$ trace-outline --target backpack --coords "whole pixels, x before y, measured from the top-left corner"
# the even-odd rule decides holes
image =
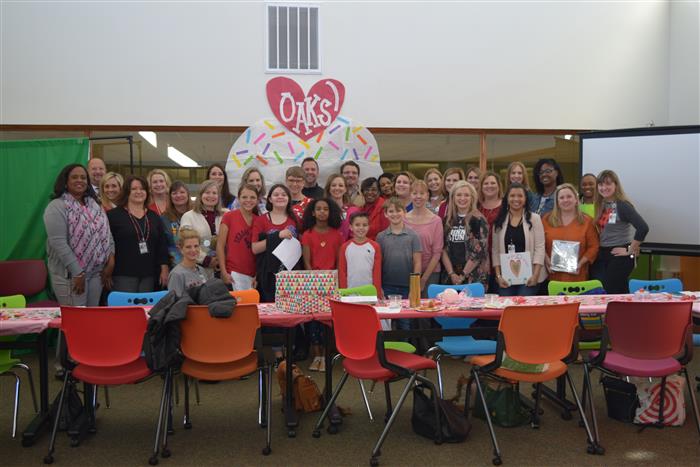
[[[322,398],[320,390],[314,380],[310,377],[304,375],[297,365],[293,364],[292,370],[293,388],[293,392],[296,410],[302,410],[306,413],[318,411],[322,409]],[[283,398],[286,391],[286,360],[280,363],[276,373],[281,392]]]

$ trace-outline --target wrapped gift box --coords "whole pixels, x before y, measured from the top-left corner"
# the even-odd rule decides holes
[[[284,312],[298,314],[305,314],[330,312],[329,299],[340,299],[338,290],[336,270],[320,270],[316,271],[283,271],[276,274],[276,307]]]

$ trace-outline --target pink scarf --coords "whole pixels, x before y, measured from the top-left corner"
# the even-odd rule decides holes
[[[110,243],[111,234],[107,217],[105,213],[97,202],[89,196],[85,197],[85,207],[70,194],[64,193],[62,197],[66,207],[68,227],[69,244],[81,267],[86,274],[102,270],[110,251]]]

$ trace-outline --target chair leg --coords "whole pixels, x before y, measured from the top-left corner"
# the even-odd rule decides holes
[[[565,375],[572,392],[574,398],[579,411],[582,415],[582,417],[587,436],[588,446],[587,450],[589,454],[597,454],[602,455],[605,451],[603,447],[599,445],[594,438],[586,417],[579,397],[570,374],[566,371]]]
[[[666,382],[666,377],[664,376],[661,380],[661,385],[659,401],[659,406],[658,419],[654,426],[661,429],[664,425],[664,408],[665,404]]]
[[[13,440],[16,436],[17,427],[18,419],[18,415],[20,400],[20,386],[21,384],[19,376],[11,372],[6,373],[15,377],[15,390],[13,412],[13,417],[12,436]]]
[[[32,373],[30,367],[23,363],[19,363],[14,366],[24,369],[26,371],[29,382],[33,403],[35,413],[39,412],[37,401],[35,388]]]
[[[482,404],[493,447],[493,451],[494,457],[492,461],[494,465],[500,465],[502,462],[501,453],[490,416],[484,393],[478,373],[477,369],[472,369],[472,373],[477,389],[477,393]]]
[[[149,465],[158,465],[158,455],[160,446],[161,434],[161,430],[167,430],[165,427],[165,417],[167,397],[168,385],[171,376],[171,372],[169,369],[166,373],[163,383],[163,387],[157,424],[154,445],[152,455],[149,459]]]
[[[362,379],[358,379],[358,381],[360,388],[363,401],[365,405],[370,422],[374,421],[373,415],[369,404],[367,395],[364,387]]]
[[[531,413],[531,426],[534,430],[539,428],[539,409],[542,391],[542,383],[535,383],[535,391],[534,398],[535,400],[534,407]]]
[[[266,445],[262,452],[264,456],[265,455],[269,455],[271,452],[271,415],[272,411],[271,408],[272,404],[271,402],[271,398],[272,370],[272,366],[268,365],[265,370],[265,390],[266,424]]]
[[[438,385],[440,398],[444,398],[444,391],[442,374],[441,367],[441,360],[442,354],[438,354],[435,358],[437,370],[438,381]]]
[[[376,380],[373,380],[369,390],[368,393],[371,394],[373,393],[376,386]]]
[[[689,390],[691,400],[691,404],[697,429],[700,435],[700,412],[698,408],[697,398],[696,397],[695,392],[692,387],[690,377],[688,371],[686,367],[684,367],[683,372],[685,376],[688,387],[688,392]]]
[[[589,408],[591,416],[591,420],[593,429],[593,436],[595,444],[599,445],[600,441],[599,432],[597,421],[597,417],[593,400],[592,392],[591,375],[591,370],[588,365],[584,363],[584,387],[582,393],[586,395],[587,401]],[[581,411],[582,417],[585,417],[585,411]]]
[[[165,404],[166,412],[164,415],[165,419],[164,427],[162,431],[161,454],[162,459],[170,457],[171,453],[168,447],[168,435],[172,429],[172,391],[173,379],[171,375],[168,375],[166,383],[166,395],[165,393],[166,400]],[[168,370],[169,374],[170,370]]]
[[[465,391],[464,416],[468,419],[470,413],[469,406],[471,398],[471,389],[474,379],[471,373],[470,374]]]
[[[265,368],[260,368],[258,371],[258,425],[261,427],[265,427],[264,415],[266,408],[266,401],[265,390],[266,384],[264,378],[266,377],[265,372]]]
[[[63,384],[59,399],[59,403],[55,417],[47,454],[42,461],[46,464],[50,464],[53,463],[54,459],[53,455],[55,448],[56,435],[58,430],[59,421],[62,413],[63,405],[66,389],[71,371],[67,368],[65,371]]]
[[[348,372],[344,372],[340,380],[329,401],[326,405],[315,425],[312,433],[313,437],[318,438],[320,437],[320,429],[331,408],[333,407],[338,396],[349,376]]]
[[[109,394],[109,390],[107,386],[104,386],[105,402],[106,406],[108,409],[112,407],[111,406]]]
[[[173,380],[174,395],[175,401],[175,405],[178,405],[179,407],[179,386],[176,380],[176,378],[174,375]]]
[[[200,398],[199,381],[196,379],[194,379],[195,397],[197,406],[198,405],[200,405]]]
[[[402,392],[395,409],[392,412],[372,452],[371,457],[370,464],[374,466],[378,464],[378,458],[382,446],[394,421],[400,410],[411,388],[413,387],[417,377],[417,373],[412,373],[412,374]]]
[[[190,391],[189,386],[189,377],[183,373],[184,387],[184,412],[183,427],[186,429],[191,429],[192,426],[190,417],[189,396]]]
[[[393,411],[392,406],[392,400],[391,395],[390,384],[387,380],[384,383],[385,390],[386,410],[385,419],[385,423],[387,423],[392,414]]]

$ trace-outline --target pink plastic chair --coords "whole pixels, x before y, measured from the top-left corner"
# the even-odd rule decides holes
[[[690,394],[693,412],[697,428],[700,434],[700,420],[697,402],[686,365],[692,360],[692,302],[610,302],[607,307],[603,337],[600,351],[592,351],[584,365],[584,394],[590,406],[596,441],[599,437],[592,397],[590,372],[593,368],[614,376],[654,377],[662,379],[662,388],[660,397],[659,420],[655,425],[663,427],[663,409],[666,377],[680,372],[684,374]]]

